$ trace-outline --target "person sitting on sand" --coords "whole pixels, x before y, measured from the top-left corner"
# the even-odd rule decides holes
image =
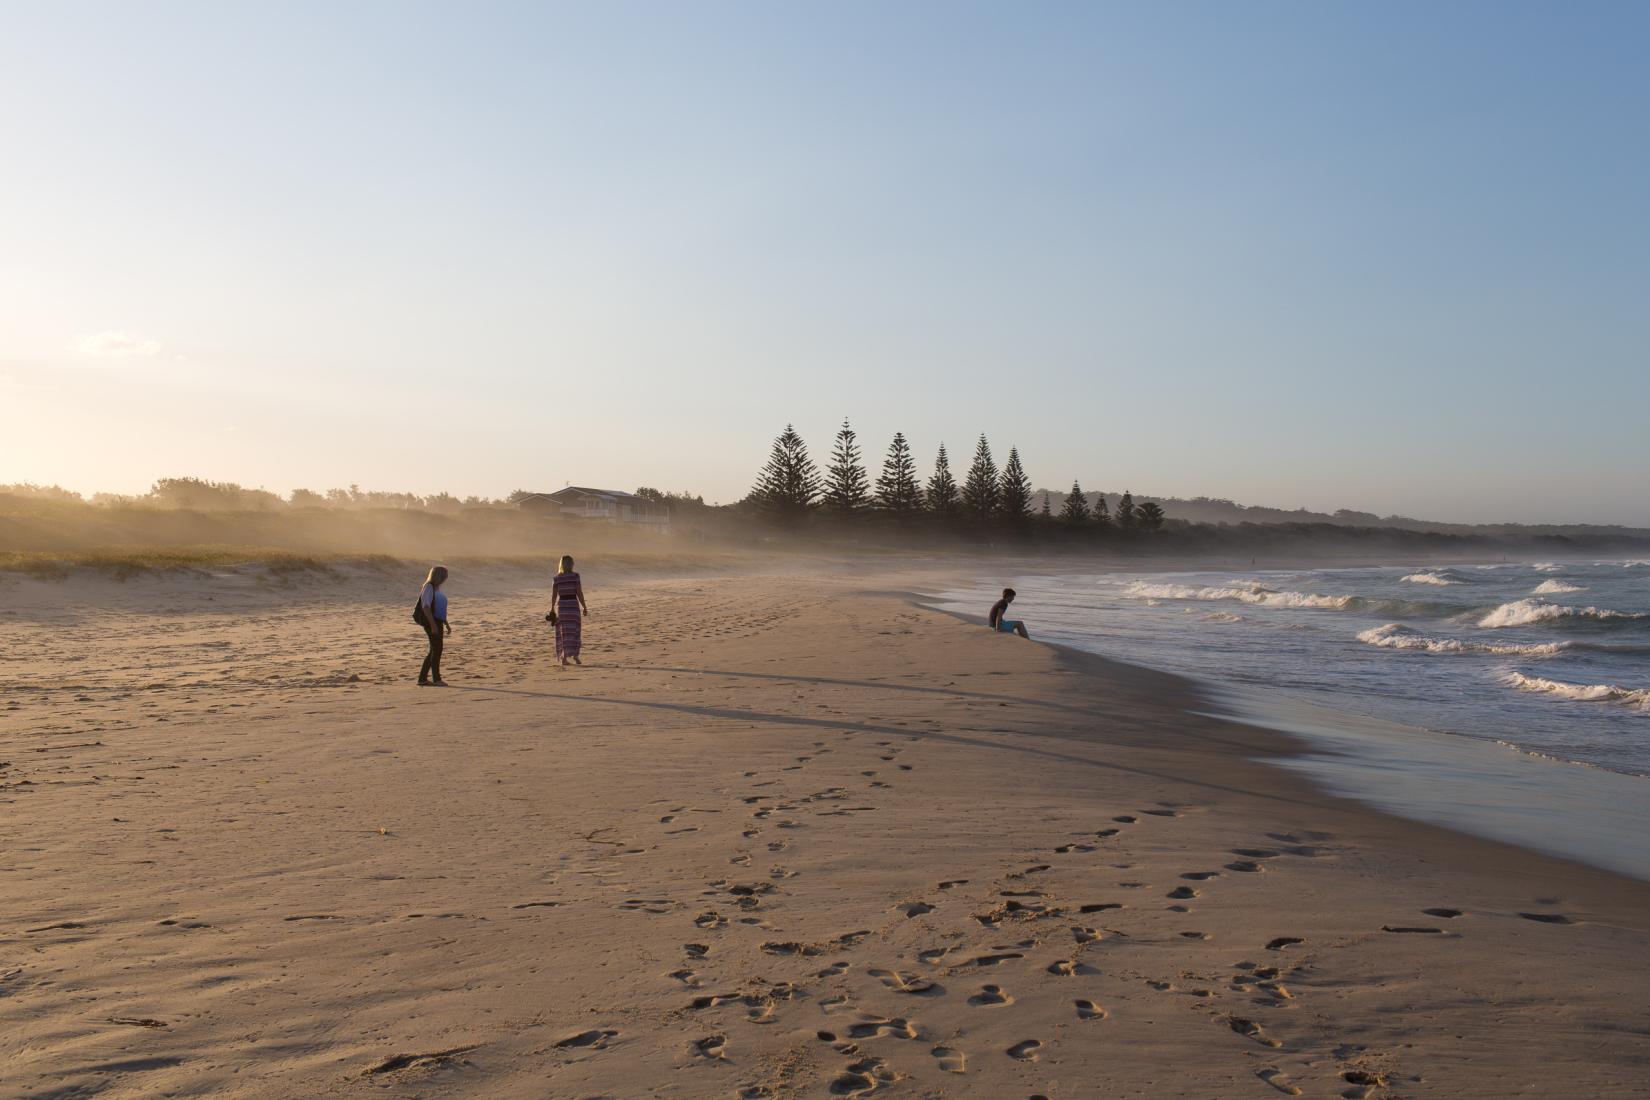
[[[447,619],[447,596],[440,589],[449,574],[446,567],[437,564],[430,571],[420,593],[418,604],[420,626],[424,626],[430,646],[417,680],[420,686],[446,686],[439,670],[445,635],[451,632]]]
[[[555,627],[555,654],[565,668],[570,658],[574,663],[582,665],[580,658],[582,626],[582,617],[588,610],[579,574],[575,571],[573,557],[564,555],[560,560],[553,584],[552,610],[546,617]]]
[[[990,608],[988,624],[992,630],[1004,633],[1018,633],[1021,637],[1029,639],[1029,635],[1022,620],[1010,620],[1006,618],[1006,611],[1017,595],[1013,588],[1004,588],[1002,598]]]

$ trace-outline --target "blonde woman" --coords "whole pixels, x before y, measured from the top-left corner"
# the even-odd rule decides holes
[[[573,557],[564,555],[560,560],[553,584],[552,610],[547,617],[555,627],[555,653],[562,666],[567,666],[569,659],[580,665],[582,617],[588,610],[579,574],[575,571]]]
[[[413,618],[425,629],[429,643],[429,648],[421,669],[418,681],[419,686],[446,686],[439,669],[445,636],[451,633],[447,618],[447,595],[440,590],[449,574],[446,567],[438,565],[432,567],[422,588]]]

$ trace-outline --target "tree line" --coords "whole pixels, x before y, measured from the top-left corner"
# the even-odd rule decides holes
[[[810,456],[805,442],[790,424],[777,438],[746,502],[777,523],[793,524],[814,513],[845,519],[881,515],[900,521],[930,520],[1010,529],[1057,521],[1070,529],[1152,531],[1163,527],[1163,509],[1152,501],[1137,501],[1126,491],[1112,511],[1101,493],[1092,505],[1076,479],[1057,516],[1052,512],[1048,493],[1042,493],[1041,514],[1034,512],[1035,493],[1015,446],[999,471],[987,437],[982,433],[961,484],[954,477],[945,445],[940,443],[930,477],[922,483],[907,439],[896,431],[876,479],[868,477],[856,434],[846,419],[836,435],[827,466],[821,471]]]

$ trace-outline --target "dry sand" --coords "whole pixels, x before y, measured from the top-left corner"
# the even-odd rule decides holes
[[[553,668],[541,577],[455,574],[446,691],[413,686],[422,640],[407,617],[417,578],[371,573],[277,585],[248,570],[195,579],[0,583],[8,639],[0,677],[0,1093],[7,1096],[806,1097],[1644,1096],[1650,886],[1394,818],[1319,794],[1264,762],[1286,739],[1192,715],[1182,681],[1000,636],[916,606],[895,591],[917,581],[794,575],[652,579],[588,568],[587,668]]]

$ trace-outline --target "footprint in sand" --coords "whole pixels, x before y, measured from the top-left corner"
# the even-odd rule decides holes
[[[1057,960],[1045,968],[1047,973],[1057,976],[1068,977],[1076,975],[1082,967],[1076,959]]]
[[[1518,916],[1524,919],[1545,924],[1566,925],[1574,923],[1571,917],[1560,913],[1519,912]]]
[[[689,959],[701,959],[707,956],[711,948],[707,945],[695,943],[683,944],[683,949]]]
[[[929,903],[918,901],[919,902],[904,903],[895,907],[902,910],[907,919],[935,911],[935,907]]]
[[[1273,951],[1279,951],[1286,947],[1306,942],[1303,939],[1295,937],[1277,937],[1265,944],[1266,950]]]
[[[1271,1048],[1279,1048],[1283,1046],[1281,1042],[1267,1035],[1259,1024],[1245,1018],[1234,1016],[1227,1016],[1228,1023],[1232,1030],[1263,1046]]]
[[[971,965],[978,967],[996,966],[1003,962],[1023,958],[1023,954],[1014,952],[984,955],[971,959]]]
[[[1172,818],[1182,816],[1179,811],[1170,809],[1148,809],[1141,812],[1149,815]]]
[[[1268,1068],[1257,1071],[1256,1075],[1262,1081],[1286,1095],[1293,1096],[1301,1096],[1301,1089],[1293,1084],[1287,1075],[1275,1068]]]
[[[1039,1040],[1029,1039],[1015,1044],[1007,1049],[1005,1053],[1009,1056],[1018,1060],[1027,1061],[1035,1061],[1038,1057],[1038,1052],[1043,1044]]]
[[[959,886],[968,884],[969,880],[963,879],[957,880],[949,880],[943,881],[938,884],[937,889],[942,890],[949,890]]]
[[[701,1057],[715,1061],[723,1060],[726,1056],[726,1037],[718,1034],[692,1041],[690,1048],[693,1053]]]
[[[878,980],[886,987],[897,992],[909,994],[923,994],[933,992],[937,989],[934,983],[917,975],[891,970],[871,969],[866,972]]]
[[[850,969],[850,964],[845,961],[839,961],[826,968],[817,972],[815,976],[819,978],[826,978],[839,976]]]
[[[1277,850],[1258,848],[1240,848],[1231,850],[1233,854],[1252,859],[1267,859],[1276,857],[1280,854]]]
[[[698,988],[700,984],[698,980],[696,972],[690,969],[683,968],[671,972],[666,976],[676,980],[688,988]]]
[[[868,1057],[850,1064],[829,1086],[830,1095],[855,1097],[869,1094],[883,1082],[891,1082],[897,1078],[885,1065],[881,1059]]]
[[[1094,835],[1103,839],[1112,837],[1120,834],[1122,830],[1115,828],[1106,828],[1097,831]]]
[[[968,998],[968,1003],[978,1007],[1001,1006],[1009,1005],[1014,1003],[1014,998],[1006,993],[997,985],[989,984],[981,987],[981,992]]]
[[[561,1049],[582,1048],[586,1047],[599,1050],[606,1048],[610,1040],[617,1038],[620,1033],[612,1029],[591,1029],[554,1041],[554,1047]]]
[[[1086,853],[1096,850],[1093,846],[1089,845],[1072,843],[1059,846],[1053,850],[1058,854]]]
[[[864,1039],[882,1037],[890,1037],[908,1040],[917,1038],[918,1031],[915,1025],[903,1018],[888,1018],[873,1017],[851,1024],[848,1029],[848,1036],[852,1039]]]
[[[1192,872],[1182,873],[1179,877],[1185,880],[1196,881],[1205,881],[1220,876],[1220,872],[1216,871],[1202,871],[1198,872]]]
[[[1076,943],[1081,944],[1096,942],[1102,938],[1101,932],[1095,928],[1083,926],[1073,926],[1071,930]]]
[[[1112,821],[1122,824],[1133,824],[1137,822],[1138,818],[1132,815],[1120,815],[1112,818]]]
[[[1119,909],[1123,907],[1121,903],[1088,903],[1080,906],[1078,911],[1082,914],[1089,914],[1108,910]]]
[[[1010,872],[1005,877],[1011,880],[1017,880],[1033,874],[1045,872],[1050,869],[1050,865],[1044,864],[1035,864],[1016,872]]]
[[[1236,872],[1245,873],[1255,873],[1263,871],[1262,865],[1256,862],[1245,860],[1240,860],[1224,865],[1226,869]]]
[[[1084,999],[1078,999],[1073,1002],[1080,1020],[1087,1020],[1105,1019],[1108,1014],[1105,1010],[1090,1000]]]
[[[960,1074],[966,1072],[966,1055],[961,1051],[954,1048],[942,1046],[937,1046],[932,1049],[931,1053],[942,1071]]]
[[[1416,926],[1402,926],[1382,925],[1382,931],[1392,933],[1442,934],[1442,929],[1430,927]]]
[[[1447,919],[1452,919],[1462,915],[1462,911],[1458,909],[1443,907],[1435,907],[1421,910],[1426,915]]]
[[[1199,892],[1191,887],[1182,886],[1176,888],[1164,896],[1169,898],[1179,900],[1195,898],[1199,896]]]

